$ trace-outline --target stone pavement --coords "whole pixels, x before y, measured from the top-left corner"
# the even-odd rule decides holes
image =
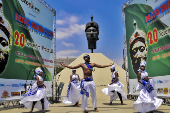
[[[97,102],[98,109],[100,113],[138,113],[132,106],[132,104],[135,102],[132,100],[124,100],[124,104],[126,105],[121,105],[119,100],[114,101],[113,104],[114,105],[109,105],[109,100],[106,100],[98,99]],[[83,113],[81,107],[76,107],[66,105],[62,103],[54,103],[53,105],[52,103],[46,111],[46,113]],[[30,109],[20,108],[14,108],[16,109],[12,109],[4,110],[0,111],[0,113],[27,113],[31,110]],[[153,112],[155,113],[170,113],[170,106],[162,105],[158,108],[158,109]],[[94,111],[91,103],[92,103],[90,99],[88,99],[88,107],[89,113],[95,113]],[[35,108],[33,113],[43,113],[41,112],[36,109]],[[80,102],[80,106],[81,106],[81,100]]]

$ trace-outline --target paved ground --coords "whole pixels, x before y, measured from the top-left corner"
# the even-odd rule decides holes
[[[125,100],[124,103],[126,105],[121,105],[119,100],[118,102],[118,100],[113,102],[113,105],[109,105],[108,102],[109,101],[103,100],[98,100],[97,103],[98,108],[100,113],[114,113],[112,112],[117,113],[138,113],[132,106],[132,104],[135,102],[131,100]],[[76,107],[66,105],[62,103],[54,103],[56,104],[51,104],[47,110],[46,109],[46,113],[82,113],[82,111],[81,107]],[[16,109],[12,109],[4,110],[0,111],[0,113],[29,113],[27,112],[31,109],[18,108],[14,108]],[[162,105],[158,108],[158,109],[153,112],[155,113],[170,113],[170,106]],[[92,100],[88,100],[89,105],[88,106],[89,113],[95,113],[92,106],[91,101]],[[36,109],[35,109],[33,113],[42,113]],[[79,105],[81,106],[81,104]]]

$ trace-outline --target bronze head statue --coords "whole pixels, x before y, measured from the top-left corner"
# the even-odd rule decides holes
[[[93,21],[93,16],[91,16],[91,22],[87,23],[86,26],[85,30],[87,39],[88,41],[88,49],[96,49],[96,41],[100,39],[98,38],[99,32],[99,27],[97,23]]]

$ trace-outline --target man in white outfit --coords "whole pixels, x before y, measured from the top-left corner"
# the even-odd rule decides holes
[[[83,70],[84,75],[84,79],[81,80],[81,92],[80,92],[82,95],[82,109],[83,109],[85,113],[89,113],[87,111],[88,105],[87,107],[88,103],[87,105],[87,99],[89,96],[89,92],[88,92],[90,88],[90,91],[92,98],[93,107],[97,113],[98,111],[96,104],[96,89],[95,84],[93,80],[92,74],[93,68],[94,67],[102,68],[111,66],[114,64],[112,63],[109,65],[101,65],[93,63],[90,63],[90,56],[88,55],[86,55],[83,57],[85,61],[85,63],[81,63],[76,66],[70,66],[63,64],[65,63],[59,63],[63,66],[71,69],[75,69],[81,67]]]

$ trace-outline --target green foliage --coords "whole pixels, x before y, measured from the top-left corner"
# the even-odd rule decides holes
[[[62,67],[56,67],[56,72],[57,74],[61,72],[64,68]]]

